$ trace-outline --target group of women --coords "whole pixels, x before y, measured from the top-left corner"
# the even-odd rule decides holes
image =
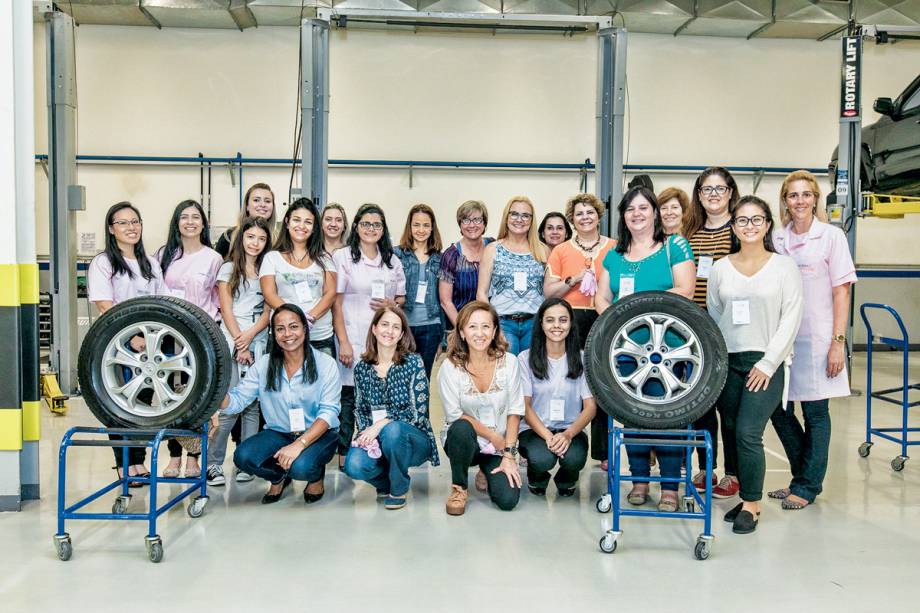
[[[485,237],[489,210],[480,200],[463,202],[455,215],[461,239],[444,248],[433,209],[423,203],[410,208],[398,245],[392,241],[385,214],[377,204],[362,204],[349,225],[344,208],[331,202],[320,211],[308,198],[288,205],[276,233],[274,195],[265,183],[249,189],[238,222],[210,249],[207,219],[198,202],[184,201],[175,208],[166,245],[150,257],[143,247],[141,213],[127,201],[112,206],[106,217],[106,248],[90,265],[89,295],[101,312],[135,295],[172,295],[197,305],[220,322],[235,360],[234,383],[215,417],[207,474],[209,485],[224,484],[223,461],[234,424],[242,424],[234,457],[238,481],[258,476],[271,483],[262,503],[277,502],[293,480],[306,481],[303,498],[309,504],[322,498],[325,466],[338,453],[340,468],[352,478],[369,482],[388,510],[406,506],[412,466],[439,465],[438,444],[428,415],[432,371],[445,331],[449,331],[437,382],[445,418],[440,444],[450,463],[452,487],[445,508],[451,516],[465,513],[470,467],[479,467],[473,484],[504,511],[516,507],[522,486],[519,464],[526,464],[528,490],[544,496],[552,478],[560,497],[572,496],[589,453],[606,468],[607,420],[587,386],[581,348],[596,318],[614,302],[638,291],[669,291],[697,302],[719,325],[729,350],[729,378],[718,404],[697,423],[717,440],[720,416],[726,476],[713,482],[715,497],[741,496],[741,502],[725,516],[738,534],[756,529],[765,471],[762,439],[766,424],[772,420],[791,462],[790,486],[768,493],[789,509],[801,509],[821,492],[831,431],[827,399],[848,393],[843,354],[849,286],[856,278],[843,233],[823,221],[817,180],[804,170],[788,175],[781,190],[782,227],[776,227],[769,205],[755,196],[740,197],[730,172],[712,167],[698,176],[691,198],[675,187],[656,195],[643,186],[630,189],[621,200],[615,238],[599,234],[603,204],[592,194],[578,194],[537,225],[534,204],[525,196],[512,197],[503,210],[495,241]],[[683,459],[670,448],[627,447],[631,474],[648,477],[655,461],[663,476],[678,477]],[[677,485],[665,483],[657,503],[661,511],[678,508]],[[119,471],[144,476],[144,450],[138,447]],[[649,500],[649,483],[635,480],[627,501],[640,506]],[[167,474],[178,475],[183,445],[172,440]],[[201,474],[194,450],[188,449],[185,476]],[[801,401],[804,424],[793,414],[792,401]],[[704,471],[693,477],[695,487],[705,488]],[[130,345],[139,352],[144,338],[134,338]]]

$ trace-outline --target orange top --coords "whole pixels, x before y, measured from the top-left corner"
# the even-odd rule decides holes
[[[574,238],[556,246],[550,254],[547,264],[550,276],[562,280],[577,275],[587,268],[592,267],[599,283],[605,256],[615,245],[617,241],[601,236],[599,248],[595,250],[593,257],[587,256],[585,252],[576,245]],[[582,295],[577,284],[562,297],[576,309],[594,309],[594,297]]]

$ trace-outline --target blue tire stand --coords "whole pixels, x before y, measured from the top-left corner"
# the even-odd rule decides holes
[[[187,497],[198,492],[186,511],[191,518],[201,517],[208,502],[206,470],[202,470],[198,478],[168,478],[159,476],[158,457],[160,445],[166,439],[176,437],[197,437],[201,439],[201,466],[206,467],[207,459],[208,425],[206,421],[201,431],[170,429],[151,430],[77,427],[69,429],[63,438],[59,452],[57,532],[54,536],[55,549],[60,560],[69,561],[73,550],[70,536],[65,530],[65,520],[138,520],[148,522],[148,531],[145,542],[148,559],[156,564],[163,559],[163,544],[156,527],[158,517]],[[109,447],[122,449],[123,468],[128,466],[129,448],[145,447],[151,450],[150,477],[128,476],[126,467],[122,470],[123,476],[79,501],[68,506],[66,502],[66,474],[67,452],[70,447]],[[132,496],[129,492],[129,483],[140,483],[149,485],[149,509],[143,513],[128,513],[127,509]],[[119,488],[121,493],[114,501],[111,513],[99,513],[79,512],[80,509],[109,492]],[[189,486],[161,506],[157,506],[158,485],[163,484],[183,484]],[[125,440],[109,440],[108,435],[124,436]]]
[[[612,527],[600,538],[599,547],[605,553],[615,553],[622,531],[620,527],[621,518],[625,516],[651,517],[655,518],[700,520],[704,522],[704,529],[697,539],[693,551],[695,558],[701,560],[709,559],[713,538],[711,530],[713,449],[710,434],[704,430],[652,430],[614,427],[612,419],[608,416],[608,450],[607,493],[597,500],[596,509],[602,513],[612,512]],[[685,448],[685,472],[683,477],[664,477],[660,476],[636,477],[621,473],[623,447],[628,444]],[[685,487],[683,501],[684,509],[673,512],[661,512],[656,510],[624,509],[621,504],[620,487],[622,481],[630,482],[643,481],[662,483],[683,483]],[[692,482],[693,449],[705,448],[706,460],[706,488],[704,497],[697,491]]]
[[[920,383],[909,384],[909,340],[908,333],[901,318],[895,309],[887,305],[875,303],[864,303],[860,308],[860,314],[867,331],[866,403],[866,439],[858,448],[858,455],[863,458],[870,456],[873,436],[885,439],[900,445],[900,454],[891,460],[891,466],[894,471],[900,472],[909,458],[907,447],[920,444],[920,440],[909,440],[910,433],[920,432],[920,427],[908,427],[909,410],[915,406],[920,405],[920,401],[910,402],[908,397],[910,390],[920,390]],[[902,386],[875,391],[872,390],[873,361],[873,342],[878,342],[902,352]],[[872,398],[901,406],[901,427],[874,428],[872,421]],[[901,338],[875,336],[867,314],[867,310],[878,310],[887,311],[893,318],[900,330]],[[899,397],[891,397],[892,394],[899,394]]]

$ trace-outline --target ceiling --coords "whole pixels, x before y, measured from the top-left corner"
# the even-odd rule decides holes
[[[824,39],[839,36],[850,18],[863,25],[920,27],[920,0],[304,0],[117,0],[62,0],[55,3],[59,9],[73,16],[78,24],[124,25],[146,27],[218,28],[243,30],[259,26],[298,26],[302,17],[313,17],[317,8],[405,11],[408,17],[416,12],[524,15],[530,14],[588,16],[615,15],[614,24],[624,23],[629,31],[667,34],[739,37]],[[35,0],[36,19],[41,19],[40,11],[51,3]]]

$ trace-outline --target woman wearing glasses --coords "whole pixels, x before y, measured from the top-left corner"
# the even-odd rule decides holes
[[[350,447],[354,431],[355,390],[353,369],[355,362],[365,351],[366,340],[375,312],[382,306],[401,307],[405,303],[406,281],[402,265],[394,253],[383,211],[379,205],[368,203],[359,208],[352,223],[347,246],[333,253],[333,261],[337,271],[336,296],[333,308],[333,324],[339,347],[339,360],[344,367],[342,375],[342,403],[340,435],[338,445],[340,469],[344,466],[344,459]]]
[[[772,238],[773,219],[769,206],[757,196],[746,196],[733,208],[731,222],[736,241],[729,256],[716,263],[712,268],[707,291],[707,309],[723,333],[728,351],[728,377],[718,402],[722,415],[722,430],[726,463],[737,467],[742,501],[725,515],[725,521],[733,523],[733,532],[740,534],[753,533],[758,523],[765,472],[763,434],[767,423],[782,401],[787,365],[802,315],[802,282],[798,267],[792,258],[774,253]]]
[[[732,242],[731,215],[730,211],[739,200],[737,185],[729,170],[719,167],[706,168],[697,178],[692,192],[692,200],[686,217],[683,235],[687,238],[694,253],[697,270],[696,284],[692,300],[706,309],[707,283],[712,266],[730,252]],[[714,473],[717,467],[719,419],[716,412],[717,408],[713,407],[694,424],[694,428],[707,430],[710,434],[713,446],[713,458],[712,495],[716,498],[730,498],[738,493],[737,467],[732,464],[727,456],[725,462],[725,476],[719,481]],[[693,478],[694,485],[700,491],[705,491],[705,453],[701,448],[698,452],[699,471]]]
[[[514,196],[504,209],[498,235],[498,240],[484,249],[477,291],[477,300],[491,303],[499,314],[501,331],[509,345],[509,353],[515,355],[529,348],[534,316],[543,300],[543,282],[549,249],[539,241],[533,221],[534,213],[533,203],[525,196]]]
[[[483,236],[488,223],[488,213],[485,205],[482,201],[470,200],[463,203],[457,210],[456,219],[461,232],[461,240],[446,249],[441,258],[438,289],[440,304],[447,319],[448,328],[452,328],[456,323],[459,310],[468,303],[476,299],[481,258],[485,247],[491,240]]]
[[[772,422],[790,462],[792,480],[790,486],[767,493],[772,498],[782,499],[782,509],[798,510],[813,502],[821,492],[827,467],[831,428],[828,406],[830,398],[848,396],[850,392],[846,370],[846,336],[851,284],[856,282],[855,268],[844,233],[838,228],[827,224],[824,212],[819,206],[821,195],[817,179],[808,171],[796,171],[786,177],[781,187],[782,219],[785,227],[772,235],[777,253],[791,256],[797,264],[802,277],[804,293],[804,316],[794,343],[794,360],[790,373],[788,404],[773,414]],[[794,401],[800,401],[804,426],[794,414]]]

